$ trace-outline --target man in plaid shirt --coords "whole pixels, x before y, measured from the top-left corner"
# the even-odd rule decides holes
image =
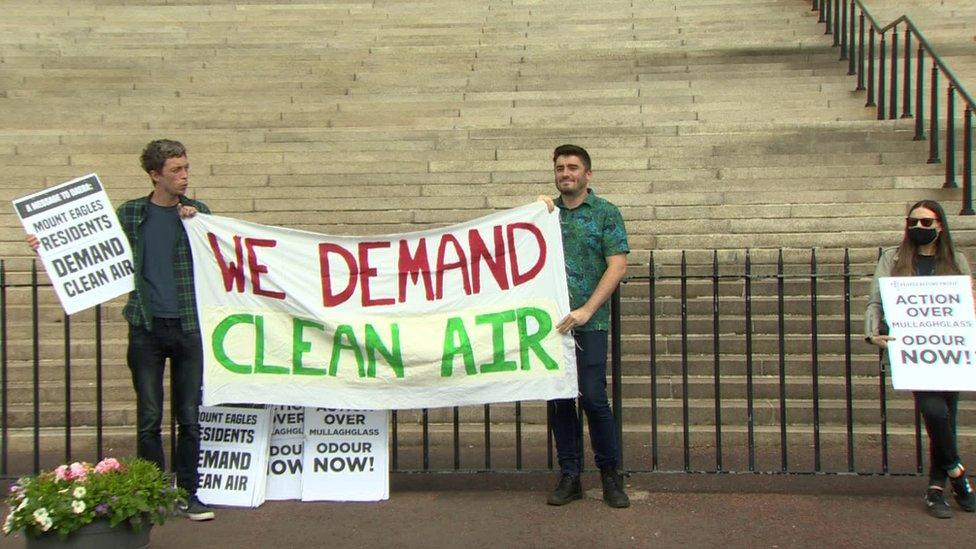
[[[184,512],[191,520],[209,520],[214,518],[214,512],[197,499],[200,434],[198,411],[201,401],[203,365],[202,345],[193,284],[193,268],[188,238],[180,218],[211,212],[205,204],[186,197],[189,167],[185,146],[176,141],[163,139],[150,142],[142,152],[141,163],[153,183],[153,191],[146,196],[125,202],[117,210],[118,218],[133,250],[136,280],[122,314],[130,325],[127,358],[137,399],[137,450],[140,457],[153,461],[165,470],[161,431],[165,361],[170,359],[178,431],[175,464],[178,485],[186,490],[189,496]]]

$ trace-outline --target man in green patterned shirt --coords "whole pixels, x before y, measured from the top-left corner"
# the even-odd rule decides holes
[[[583,148],[573,145],[563,145],[555,149],[553,157],[556,188],[560,195],[556,200],[540,197],[550,208],[559,207],[571,312],[556,325],[561,334],[572,332],[576,341],[577,371],[581,406],[586,414],[596,463],[601,473],[604,500],[609,506],[618,508],[630,506],[620,471],[620,443],[617,439],[614,417],[607,398],[606,382],[607,332],[609,324],[609,299],[626,273],[626,255],[629,251],[624,223],[618,207],[597,196],[588,186],[592,174],[589,154]],[[559,483],[546,501],[551,505],[564,505],[582,497],[580,478],[580,427],[574,398],[549,401],[548,406],[561,472]]]

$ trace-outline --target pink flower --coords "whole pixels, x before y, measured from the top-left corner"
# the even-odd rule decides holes
[[[53,472],[55,476],[58,480],[65,481],[71,480],[71,473],[67,465],[60,465]]]
[[[103,474],[107,472],[121,469],[121,465],[119,461],[114,458],[106,458],[101,461],[95,466],[94,471],[99,474]]]
[[[69,467],[70,473],[70,478],[73,479],[84,480],[88,473],[88,469],[85,464],[77,462],[73,462]]]

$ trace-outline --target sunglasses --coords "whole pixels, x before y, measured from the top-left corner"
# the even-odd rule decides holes
[[[924,228],[929,228],[933,226],[938,220],[934,218],[922,218],[906,217],[906,224],[909,229],[910,228],[920,225]]]

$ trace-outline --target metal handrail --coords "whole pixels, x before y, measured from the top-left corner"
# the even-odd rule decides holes
[[[926,38],[916,23],[906,14],[885,25],[881,24],[861,0],[813,0],[812,10],[821,13],[818,22],[826,24],[825,34],[834,34],[834,47],[840,47],[840,60],[847,60],[849,65],[848,75],[857,75],[857,91],[866,90],[866,107],[877,107],[877,120],[898,118],[898,95],[899,63],[898,30],[901,25],[905,26],[904,62],[902,76],[901,118],[912,118],[912,80],[911,75],[912,53],[911,42],[913,38],[919,42],[918,51],[915,57],[915,140],[925,139],[924,120],[924,63],[926,54],[931,58],[931,86],[929,110],[929,163],[940,163],[939,150],[939,109],[937,88],[940,74],[946,78],[945,147],[945,177],[943,188],[956,188],[955,125],[955,102],[957,95],[964,103],[963,163],[962,170],[963,187],[961,215],[974,215],[972,192],[973,112],[976,107],[976,100]],[[887,48],[886,35],[891,31],[890,76],[886,76]],[[876,34],[880,40],[876,57],[875,40]],[[886,80],[890,80],[889,96],[886,97]],[[875,60],[877,56],[877,74],[875,83]]]

